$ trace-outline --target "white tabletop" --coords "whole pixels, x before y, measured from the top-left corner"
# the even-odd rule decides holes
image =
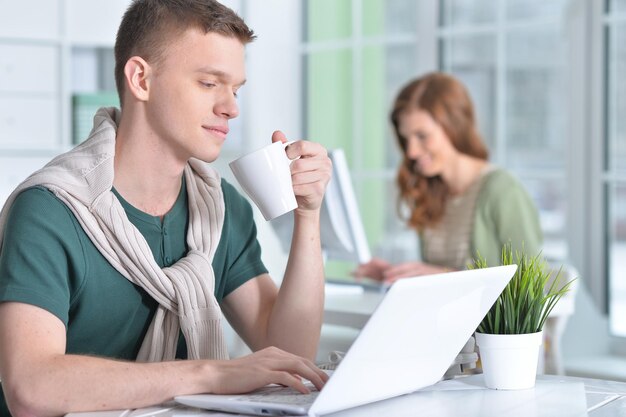
[[[355,408],[332,414],[333,417],[428,416],[501,417],[553,417],[585,416],[600,417],[622,415],[626,405],[626,383],[573,377],[562,377],[542,375],[538,376],[535,388],[527,390],[509,391],[498,391],[485,388],[482,375],[475,375],[467,377],[445,381],[411,394]],[[92,413],[71,413],[68,417],[136,417],[159,416],[167,417],[182,416],[221,416],[228,417],[233,415],[184,407],[173,404],[142,409]]]

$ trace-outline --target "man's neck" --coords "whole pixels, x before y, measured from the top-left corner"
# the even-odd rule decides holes
[[[141,128],[142,124],[138,123],[131,125],[122,122],[118,128],[115,148],[114,171],[114,186],[117,191],[125,200],[138,209],[154,216],[163,217],[173,206],[180,192],[181,180],[186,161],[180,160],[149,131]]]

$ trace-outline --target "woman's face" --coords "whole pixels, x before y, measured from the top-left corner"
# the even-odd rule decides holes
[[[405,153],[408,159],[414,161],[416,171],[427,177],[433,177],[442,174],[444,169],[453,161],[458,152],[453,146],[450,140],[442,128],[431,116],[427,111],[416,109],[407,112],[399,116],[398,123],[398,129],[400,134],[404,139],[406,143]]]

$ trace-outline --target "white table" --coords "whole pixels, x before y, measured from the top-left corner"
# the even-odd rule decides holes
[[[484,388],[482,374],[446,381],[414,393],[332,414],[333,417],[428,416],[501,417],[567,417],[582,416],[603,417],[623,415],[626,404],[626,383],[573,377],[538,376],[536,387],[530,390],[508,391],[497,391]],[[92,413],[71,413],[67,417],[136,417],[159,416],[167,417],[182,416],[230,416],[234,415],[207,411],[170,404],[143,409]]]

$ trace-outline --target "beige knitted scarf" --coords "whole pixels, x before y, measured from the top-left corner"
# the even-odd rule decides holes
[[[17,195],[24,189],[38,185],[48,188],[71,209],[92,242],[112,266],[131,282],[142,287],[159,305],[139,352],[137,360],[151,362],[175,359],[179,330],[185,336],[189,359],[227,359],[228,355],[221,327],[222,312],[214,295],[215,280],[212,262],[221,234],[224,218],[224,203],[219,174],[200,161],[191,159],[185,169],[189,208],[189,224],[187,232],[188,254],[174,265],[161,269],[155,261],[149,245],[135,226],[129,221],[123,208],[113,192],[115,139],[120,113],[116,108],[102,108],[95,114],[93,131],[87,140],[69,152],[60,155],[20,184],[9,197],[0,215],[0,251],[2,246],[5,225],[10,207]]]

